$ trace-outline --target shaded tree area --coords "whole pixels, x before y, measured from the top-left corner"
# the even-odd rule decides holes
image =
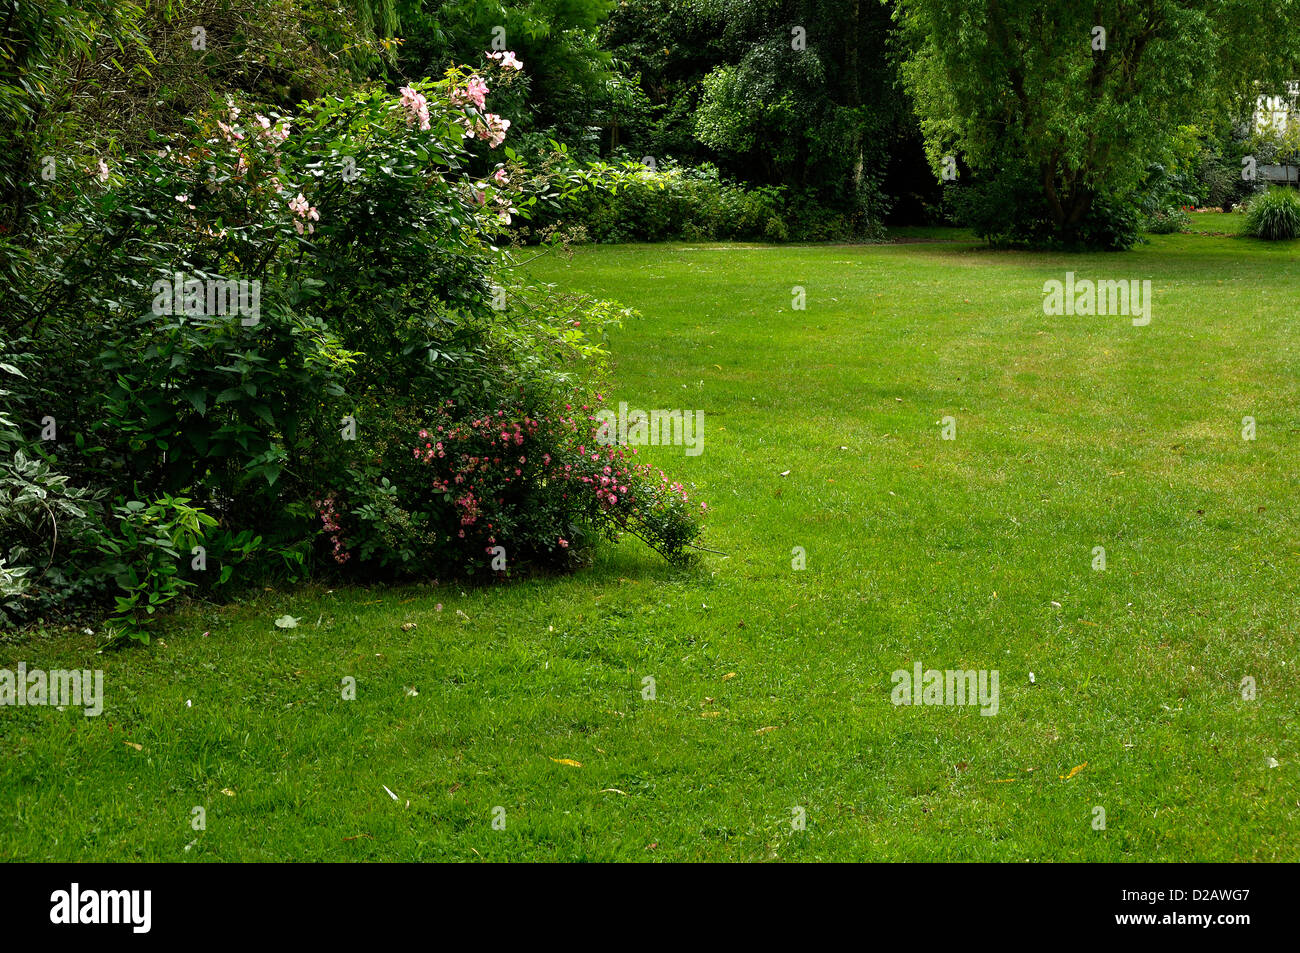
[[[631,151],[716,162],[725,171],[747,182],[785,185],[820,202],[858,204],[878,216],[892,191],[885,174],[895,156],[904,155],[917,166],[921,159],[908,104],[898,85],[896,34],[889,7],[874,0],[699,0],[675,4],[631,0],[620,5],[604,28],[604,37],[624,71],[638,78],[649,104],[649,121],[622,134]],[[903,182],[910,163],[894,163],[894,172]]]

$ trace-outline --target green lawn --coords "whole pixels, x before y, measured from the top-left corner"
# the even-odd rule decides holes
[[[226,610],[196,605],[170,620],[152,646],[95,656],[93,636],[55,632],[0,646],[0,667],[103,667],[105,714],[0,708],[0,857],[21,859],[1238,860],[1300,860],[1300,351],[1300,247],[1186,234],[1156,238],[1132,253],[1072,256],[987,250],[970,242],[794,247],[680,245],[589,248],[531,266],[538,277],[619,299],[642,313],[613,337],[613,402],[705,412],[704,453],[650,447],[649,458],[697,489],[710,506],[707,554],[693,568],[671,569],[633,539],[606,549],[588,572],[501,587],[271,592]],[[1120,316],[1044,316],[1043,281],[1076,277],[1152,280],[1155,309],[1146,328]],[[1000,709],[891,705],[891,672],[914,666],[998,670]],[[1242,417],[1257,420],[1257,440],[1242,440]],[[191,829],[193,807],[206,808],[207,830]],[[806,289],[806,310],[792,310],[792,286]],[[792,570],[792,548],[806,549],[807,569]],[[285,612],[302,619],[296,630],[272,625]],[[357,679],[356,700],[340,697],[346,675]],[[945,416],[955,418],[956,440],[940,439]],[[1106,548],[1106,571],[1092,569],[1095,546]],[[1238,687],[1247,675],[1258,684],[1253,702]]]
[[[1190,228],[1191,233],[1218,235],[1240,235],[1244,227],[1245,216],[1244,212],[1225,213],[1221,212],[1195,212],[1188,215],[1191,221]]]

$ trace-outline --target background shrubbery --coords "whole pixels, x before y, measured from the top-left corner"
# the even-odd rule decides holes
[[[771,242],[870,239],[882,235],[881,221],[866,209],[837,209],[823,204],[810,192],[794,192],[783,186],[745,186],[724,180],[712,164],[689,167],[673,162],[651,165],[626,159],[618,163],[596,162],[568,166],[571,173],[584,181],[585,189],[568,193],[563,200],[543,206],[520,233],[524,241],[533,240],[550,228],[561,230],[574,237],[598,243],[727,240]]]
[[[1031,174],[1010,171],[984,181],[948,186],[944,203],[949,221],[972,229],[976,235],[996,246],[1043,247],[1061,244],[1042,188]],[[1074,246],[1106,250],[1126,250],[1138,241],[1141,218],[1138,202],[1133,198],[1117,199],[1096,195],[1086,212],[1074,226]]]
[[[1260,166],[1294,164],[1300,160],[1295,137],[1300,134],[1300,125],[1292,124],[1282,131],[1261,127],[1244,134],[1240,123],[1230,131],[1207,134],[1188,126],[1172,139],[1165,162],[1151,163],[1137,187],[1120,195],[1097,194],[1075,228],[1075,246],[1111,250],[1123,250],[1139,242],[1141,233],[1163,234],[1185,231],[1191,226],[1187,209],[1256,206],[1272,215],[1285,215],[1285,198],[1259,200],[1272,193],[1257,172]],[[1030,168],[1009,163],[1000,173],[947,184],[937,215],[946,221],[973,229],[976,235],[996,245],[1038,247],[1061,245],[1040,180]],[[1249,163],[1257,170],[1255,179],[1242,176]]]

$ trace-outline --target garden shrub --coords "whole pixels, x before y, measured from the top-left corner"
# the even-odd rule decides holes
[[[1155,211],[1145,215],[1143,219],[1143,230],[1153,234],[1169,234],[1186,232],[1190,229],[1191,219],[1187,212],[1180,208],[1170,208]]]
[[[970,229],[996,247],[1054,247],[1061,244],[1043,190],[1035,176],[1013,170],[983,181],[948,187],[944,199],[950,221]],[[1097,195],[1074,229],[1075,247],[1097,250],[1124,250],[1139,242],[1140,217],[1135,198],[1116,199]]]
[[[535,409],[525,394],[515,402],[494,408],[470,408],[449,398],[427,415],[417,430],[398,426],[379,450],[386,460],[383,470],[396,482],[377,484],[372,477],[355,481],[350,492],[322,495],[317,508],[323,525],[330,535],[331,557],[342,566],[355,556],[364,565],[402,559],[406,572],[472,574],[491,569],[507,574],[517,564],[576,565],[595,530],[615,538],[628,531],[672,560],[699,535],[686,488],[632,460],[637,448],[600,443],[592,404],[566,403],[562,409]],[[368,461],[352,472],[380,471],[376,462]],[[502,561],[494,568],[492,556],[502,546]]]
[[[1120,251],[1129,249],[1141,241],[1140,231],[1141,217],[1137,203],[1131,198],[1119,199],[1097,196],[1077,228],[1078,244],[1084,248],[1108,251]]]
[[[582,190],[574,190],[562,200],[540,210],[532,227],[522,231],[526,240],[537,236],[539,226],[570,230],[581,229],[588,239],[597,243],[648,242],[671,240],[780,240],[792,234],[787,219],[785,187],[773,186],[746,188],[724,181],[714,166],[685,167],[670,161],[653,168],[628,160],[617,162],[592,162],[570,170],[583,182]]]
[[[43,432],[56,422],[34,414],[29,395],[36,371],[35,356],[26,349],[27,342],[21,341],[6,345],[0,341],[0,386],[0,403],[0,624],[19,622],[70,601],[86,598],[99,586],[94,571],[97,560],[84,558],[101,540],[102,492],[71,484],[69,474],[58,471],[40,441],[21,433],[28,421],[34,421]]]
[[[1231,211],[1247,203],[1260,189],[1259,181],[1243,178],[1243,157],[1250,154],[1259,164],[1259,157],[1252,154],[1245,143],[1230,141],[1226,143],[1206,145],[1197,159],[1195,173],[1198,196],[1196,204]]]
[[[821,191],[811,188],[791,190],[784,186],[743,186],[724,181],[716,167],[706,162],[694,168],[670,160],[653,168],[634,161],[575,163],[562,155],[553,174],[563,173],[577,187],[567,190],[563,199],[540,206],[533,222],[517,231],[524,241],[535,240],[550,230],[568,232],[598,243],[735,240],[764,242],[876,240],[883,236],[883,202],[873,186],[838,203],[829,203]]]
[[[588,421],[561,408],[586,403],[604,367],[603,331],[626,313],[612,304],[518,284],[498,243],[506,228],[539,200],[522,187],[536,182],[505,143],[509,123],[487,110],[488,87],[510,87],[517,71],[501,59],[472,74],[462,70],[403,88],[400,99],[374,89],[314,102],[292,117],[229,97],[193,118],[189,132],[111,167],[93,163],[79,186],[46,216],[57,226],[26,250],[39,289],[3,321],[15,357],[0,368],[0,449],[14,452],[15,466],[0,472],[0,490],[15,501],[0,510],[0,599],[15,620],[50,608],[55,590],[103,600],[114,594],[123,630],[141,636],[139,623],[187,588],[216,591],[276,573],[396,578],[488,568],[488,546],[505,545],[510,569],[574,566],[602,533],[633,532],[675,560],[698,535],[698,513],[669,500],[638,471],[620,475],[631,496],[613,504],[593,484],[560,478],[559,460],[590,478]],[[460,457],[488,457],[485,446],[455,456],[456,472],[413,458],[418,431],[454,428],[458,449],[468,421],[489,416],[524,427],[523,463],[498,452],[488,472]],[[42,518],[51,497],[64,524],[46,565]],[[579,185],[556,178],[541,197],[555,203]],[[456,475],[473,482],[475,518],[470,524]]]
[[[1185,209],[1197,205],[1199,186],[1195,175],[1185,168],[1196,161],[1192,159],[1173,166],[1152,162],[1135,197],[1142,230],[1154,234],[1168,234],[1189,231],[1191,220]],[[1194,141],[1185,146],[1189,153],[1198,147]]]
[[[1284,187],[1275,187],[1256,196],[1246,208],[1244,234],[1268,240],[1289,240],[1300,236],[1300,197],[1295,190]]]
[[[985,181],[950,185],[944,191],[944,203],[949,219],[957,225],[971,228],[977,237],[999,246],[1041,245],[1050,242],[1052,230],[1039,187],[1024,176],[1001,176]]]

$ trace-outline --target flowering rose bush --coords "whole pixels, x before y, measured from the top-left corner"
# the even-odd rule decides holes
[[[510,123],[489,110],[493,91],[518,82],[518,60],[503,53],[476,70],[452,69],[442,80],[411,83],[395,95],[377,89],[313,103],[291,117],[240,101],[219,101],[192,122],[191,133],[118,165],[94,163],[73,198],[51,212],[60,229],[33,267],[52,278],[38,296],[21,298],[12,349],[22,352],[25,371],[8,400],[60,422],[57,441],[25,440],[75,486],[117,503],[86,514],[94,532],[60,532],[61,539],[102,543],[122,530],[111,515],[129,503],[183,498],[205,517],[198,532],[210,553],[229,557],[219,574],[181,567],[183,580],[208,589],[251,581],[258,572],[303,566],[382,578],[481,567],[485,545],[505,545],[512,563],[573,564],[599,529],[633,531],[675,559],[697,531],[685,508],[675,509],[662,486],[636,491],[646,475],[619,470],[617,492],[598,480],[619,464],[586,459],[579,420],[561,410],[566,394],[589,391],[603,368],[602,329],[623,316],[616,306],[519,284],[497,242],[516,216],[528,217],[537,197],[523,192],[530,178],[506,143]],[[511,453],[489,453],[472,421],[490,413],[510,422]],[[418,460],[410,440],[442,425],[451,457]],[[98,571],[85,554],[64,551],[51,564]],[[40,594],[41,574],[26,573],[26,592]],[[99,573],[105,597],[113,586],[110,572]]]
[[[421,413],[403,408],[374,444],[357,445],[355,455],[342,467],[344,478],[318,495],[314,504],[323,531],[322,548],[337,563],[368,577],[413,577],[449,574],[514,573],[522,567],[567,568],[581,564],[595,539],[631,533],[673,562],[683,559],[699,535],[705,504],[692,502],[685,487],[634,458],[638,448],[601,444],[596,437],[598,396],[584,406],[577,397],[560,405],[539,406],[527,393],[518,392],[492,409],[478,409],[447,399]]]
[[[536,562],[569,563],[580,552],[577,544],[602,531],[615,539],[620,532],[630,532],[673,561],[682,558],[700,531],[685,488],[649,466],[632,461],[636,448],[597,445],[592,407],[566,404],[563,411],[537,417],[517,405],[477,414],[461,414],[450,399],[432,415],[428,424],[416,433],[412,456],[422,471],[416,481],[433,511],[444,509],[443,542],[465,554],[467,571],[489,563],[496,546],[506,546],[512,564]]]

